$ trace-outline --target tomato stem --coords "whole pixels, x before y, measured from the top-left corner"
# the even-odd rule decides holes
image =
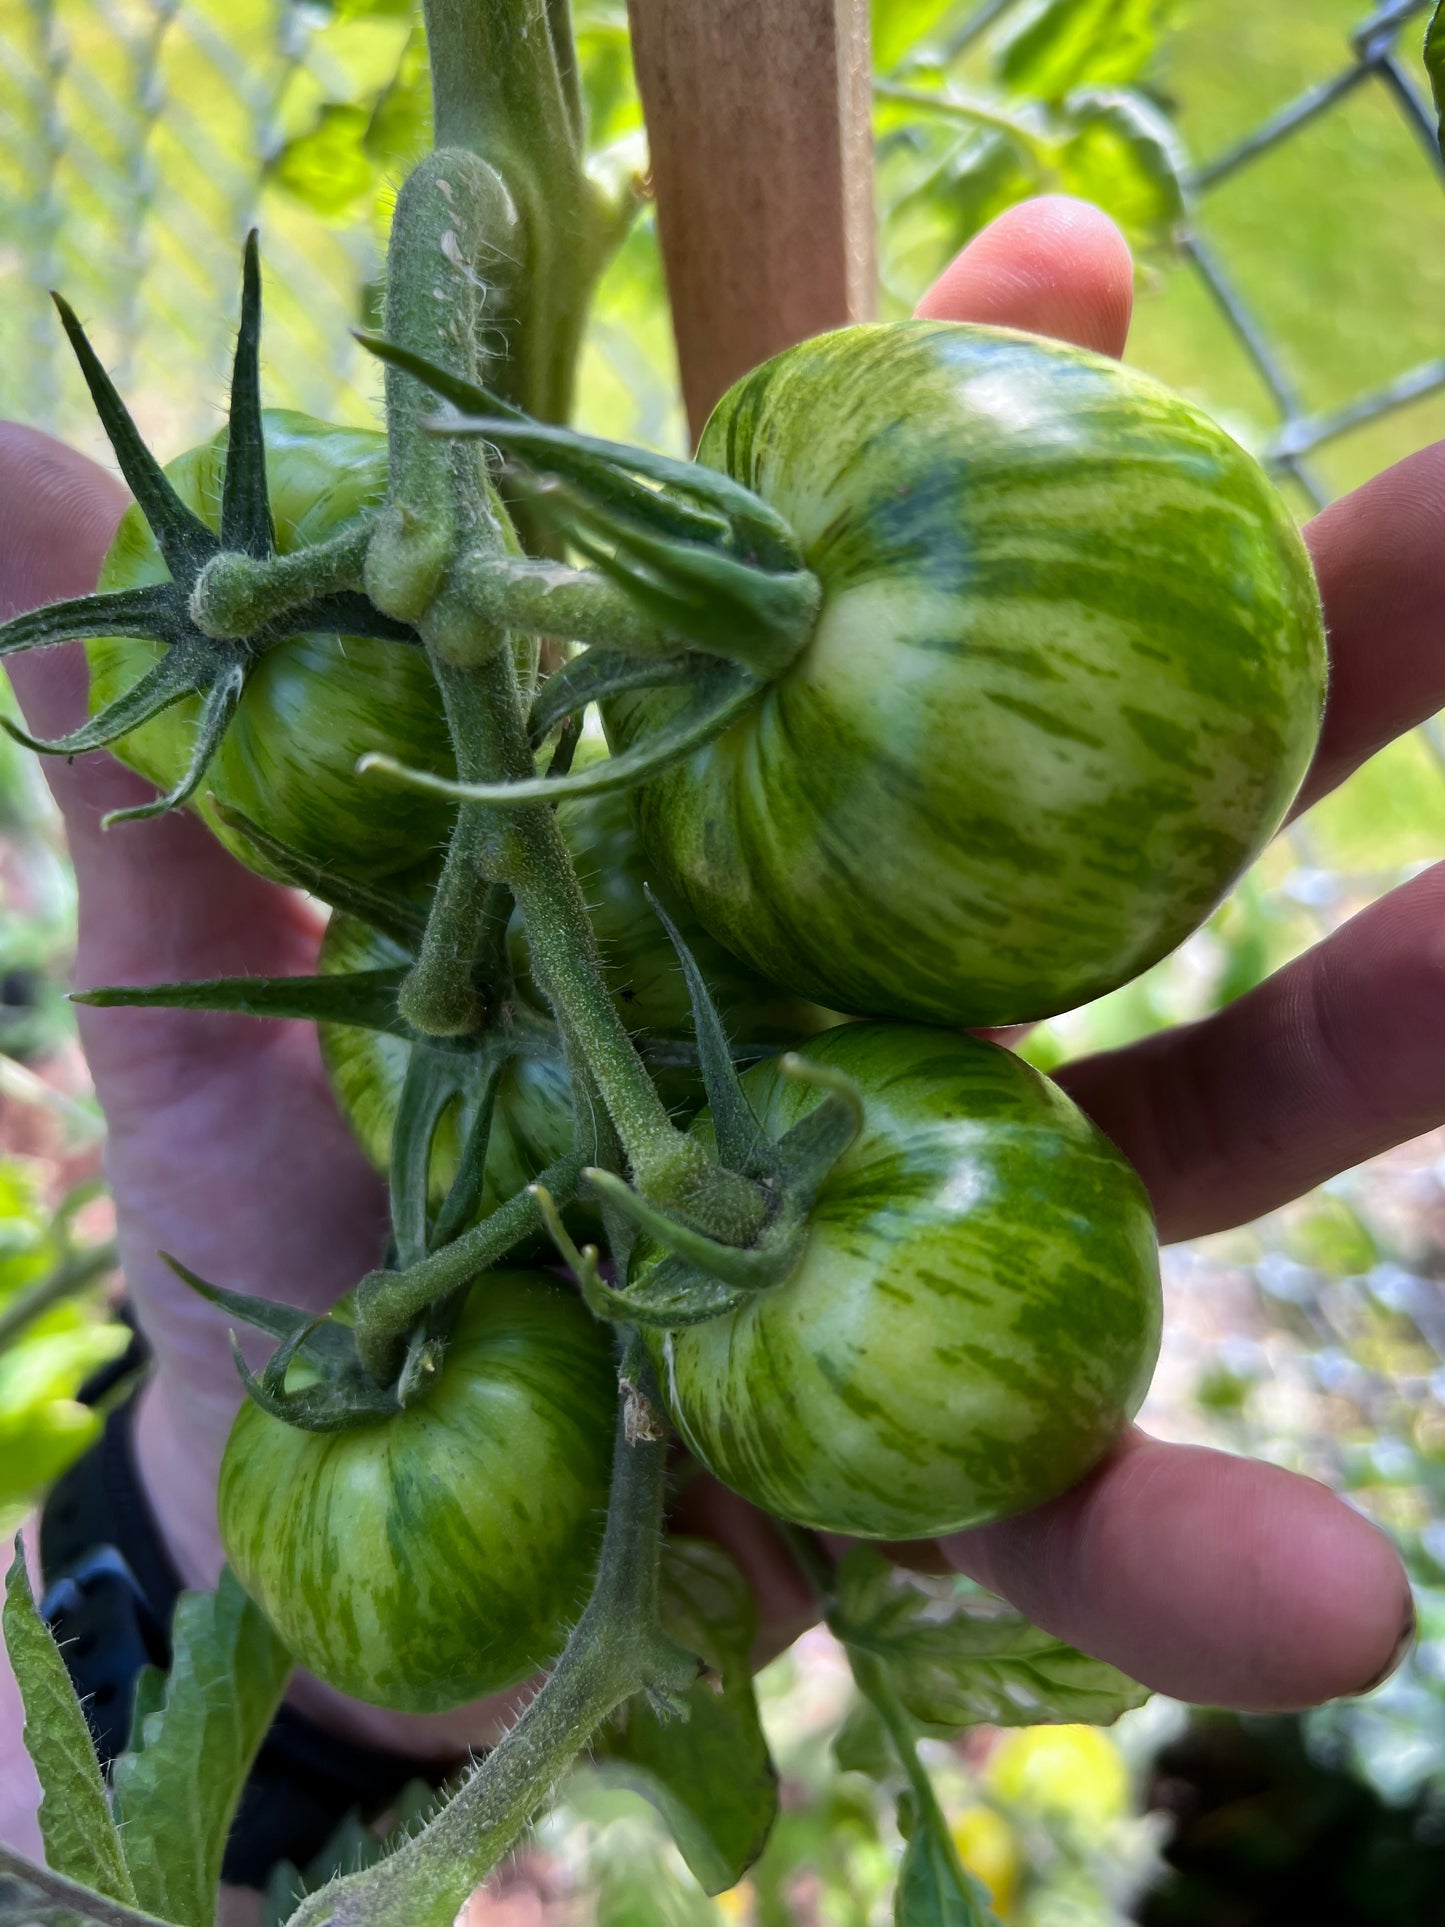
[[[223,551],[202,567],[191,591],[189,613],[198,630],[218,640],[247,639],[309,602],[338,592],[359,589],[375,518],[365,514],[331,540],[260,560],[238,551]]]
[[[450,1927],[469,1895],[505,1855],[598,1727],[637,1692],[674,1707],[698,1677],[699,1661],[665,1636],[658,1620],[658,1579],[668,1448],[658,1426],[638,1420],[638,1400],[661,1407],[645,1353],[635,1343],[623,1365],[609,1510],[593,1593],[551,1674],[512,1728],[429,1825],[374,1869],[343,1878],[304,1901],[290,1927]]]
[[[424,10],[431,65],[436,145],[468,149],[495,167],[516,210],[515,238],[508,252],[517,269],[514,298],[489,318],[494,331],[504,337],[495,359],[497,380],[508,398],[546,421],[564,421],[570,412],[577,356],[591,294],[603,267],[627,230],[640,199],[631,183],[612,196],[586,172],[581,106],[576,89],[576,57],[566,8],[543,0],[425,0]]]

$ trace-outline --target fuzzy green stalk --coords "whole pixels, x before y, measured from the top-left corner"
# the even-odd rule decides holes
[[[568,8],[555,0],[423,0],[432,70],[436,143],[474,152],[493,166],[513,201],[516,225],[511,259],[519,265],[508,302],[494,304],[489,320],[505,337],[505,348],[494,357],[493,385],[513,402],[543,421],[564,422],[570,413],[578,351],[591,295],[603,267],[625,232],[637,202],[630,187],[614,199],[586,173],[582,110]]]
[[[363,515],[334,539],[261,560],[236,551],[223,551],[202,568],[191,594],[189,612],[198,629],[217,640],[247,639],[306,603],[340,591],[360,589],[373,529],[373,517]]]

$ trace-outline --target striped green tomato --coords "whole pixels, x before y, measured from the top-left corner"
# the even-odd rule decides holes
[[[973,1038],[931,1028],[867,1023],[836,1028],[802,1046],[804,1058],[847,1072],[863,1094],[864,1128],[826,1181],[811,1216],[806,1251],[791,1277],[727,1316],[651,1339],[668,1407],[688,1448],[724,1483],[766,1511],[818,1530],[902,1540],[960,1530],[1035,1506],[1073,1484],[1104,1456],[1146,1392],[1159,1346],[1160,1304],[1156,1240],[1149,1203],[1132,1168],[1059,1088],[1010,1052]],[[743,1082],[764,1130],[777,1137],[818,1101],[817,1088],[783,1076],[774,1059],[747,1073]]]
[[[758,369],[726,394],[704,432],[698,458],[748,484],[788,518],[825,600],[803,652],[728,731],[638,791],[638,821],[648,848],[706,928],[764,974],[823,1004],[860,1013],[979,1025],[1043,1017],[1082,1003],[1134,977],[1195,929],[1277,829],[1313,753],[1322,707],[1326,661],[1318,596],[1305,550],[1285,505],[1255,461],[1198,409],[1121,363],[1019,333],[961,324],[915,322],[848,329],[801,344]],[[606,721],[616,748],[643,740],[687,697],[664,689],[612,699]]]
[[[431,857],[447,838],[451,809],[433,796],[366,783],[356,775],[356,761],[366,750],[380,750],[436,773],[453,774],[450,741],[439,694],[423,650],[394,642],[336,635],[294,635],[265,652],[248,679],[239,707],[207,772],[195,806],[221,840],[245,863],[258,867],[255,849],[214,817],[210,797],[239,811],[315,863],[362,877],[379,877],[411,868]],[[380,503],[388,483],[386,435],[327,424],[290,411],[264,411],[268,491],[281,554],[336,536],[361,512]],[[176,786],[190,763],[200,704],[188,697],[118,741],[114,753],[163,792]],[[87,643],[92,714],[130,689],[164,652],[165,644],[136,638],[104,638]],[[101,571],[100,588],[114,590],[166,581],[169,573],[139,508],[132,506],[121,521]],[[226,430],[167,464],[166,473],[182,500],[218,530],[227,441]]]
[[[371,1424],[326,1434],[298,1430],[246,1402],[235,1421],[223,1458],[218,1497],[222,1541],[231,1566],[297,1660],[332,1686],[368,1703],[411,1712],[436,1712],[512,1685],[555,1657],[588,1592],[608,1491],[616,1379],[606,1335],[568,1289],[544,1275],[494,1271],[473,1288],[433,1384],[401,1412]]]

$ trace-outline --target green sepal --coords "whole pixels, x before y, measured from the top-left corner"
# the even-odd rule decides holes
[[[122,822],[147,820],[181,806],[197,792],[223,737],[239,706],[250,666],[244,659],[219,662],[205,696],[196,726],[191,761],[178,783],[169,791],[150,802],[108,812],[102,819],[103,829]]]
[[[686,655],[670,658],[645,658],[594,645],[570,660],[543,682],[532,705],[528,720],[530,741],[537,748],[561,722],[580,713],[589,705],[629,691],[672,686],[686,682],[698,673],[698,664]]]
[[[233,1335],[232,1356],[247,1396],[269,1416],[298,1429],[320,1433],[340,1431],[395,1415],[403,1406],[396,1386],[386,1388],[361,1371],[340,1380],[320,1380],[294,1391],[276,1389],[252,1373]]]
[[[191,633],[184,592],[174,583],[155,583],[127,589],[101,592],[48,604],[16,616],[0,626],[0,658],[36,648],[115,634],[136,636],[176,644]]]
[[[761,1291],[782,1281],[798,1262],[799,1250],[795,1227],[769,1224],[758,1243],[751,1246],[727,1245],[682,1223],[651,1204],[614,1173],[589,1167],[582,1175],[593,1190],[646,1236],[687,1265],[694,1266],[710,1279],[745,1293]]]
[[[350,1328],[335,1316],[316,1314],[272,1300],[236,1292],[206,1282],[169,1253],[160,1252],[161,1259],[180,1280],[209,1303],[238,1320],[285,1343],[300,1333],[310,1349],[307,1362],[319,1369],[345,1363],[355,1355]]]
[[[712,1320],[742,1306],[750,1294],[692,1271],[667,1277],[655,1291],[657,1277],[668,1269],[666,1260],[648,1280],[645,1291],[631,1292],[616,1288],[601,1277],[597,1246],[577,1248],[548,1189],[539,1181],[527,1189],[536,1201],[545,1226],[588,1307],[597,1318],[614,1323],[670,1329]]]
[[[287,1373],[313,1331],[325,1320],[321,1316],[297,1327],[273,1352],[255,1383],[269,1397],[277,1397],[285,1393]],[[230,1335],[232,1355],[243,1381],[251,1382],[251,1375],[234,1332]]]
[[[404,1269],[424,1258],[428,1249],[428,1198],[432,1145],[443,1114],[466,1090],[460,1054],[432,1048],[427,1041],[417,1040],[409,1053],[394,1121],[389,1170],[391,1220],[398,1269]]]
[[[789,1052],[779,1059],[779,1071],[790,1080],[809,1084],[826,1092],[822,1102],[798,1121],[776,1144],[777,1174],[795,1210],[809,1211],[824,1181],[861,1132],[865,1117],[861,1095],[853,1078],[835,1068]]]
[[[428,1242],[434,1249],[450,1243],[475,1214],[482,1195],[495,1104],[506,1055],[503,1051],[483,1046],[480,1088],[477,1092],[476,1107],[460,1155],[456,1174],[437,1214]]]
[[[161,1259],[185,1284],[212,1305],[280,1340],[280,1345],[259,1375],[252,1372],[232,1331],[231,1348],[236,1370],[249,1397],[271,1416],[302,1429],[320,1432],[341,1430],[391,1415],[402,1407],[398,1384],[378,1382],[362,1365],[352,1326],[334,1313],[321,1315],[209,1284],[164,1251]],[[313,1383],[289,1391],[284,1381],[292,1365],[299,1362],[316,1375]]]
[[[37,754],[70,757],[107,746],[164,712],[167,708],[195,694],[198,667],[184,644],[159,660],[127,690],[83,724],[62,737],[50,739],[34,736],[8,717],[0,716],[0,724],[13,739]]]
[[[364,922],[413,954],[425,923],[420,909],[371,885],[322,867],[257,825],[250,817],[212,795],[207,802],[221,824],[244,838],[262,858],[272,874],[290,886],[327,903],[333,909]]]
[[[596,1245],[585,1245],[579,1250],[545,1184],[528,1185],[528,1195],[537,1201],[540,1218],[592,1316],[626,1326],[655,1326],[663,1331],[687,1324],[703,1324],[745,1304],[749,1294],[714,1280],[685,1280],[674,1302],[664,1294],[656,1305],[650,1295],[619,1290],[602,1277]]]
[[[107,986],[71,993],[71,1002],[98,1008],[160,1008],[237,1014],[266,1019],[289,1019],[343,1025],[405,1037],[412,1034],[397,1012],[396,997],[407,967],[402,965],[370,971],[280,978],[240,977],[135,987]]]
[[[764,570],[730,552],[722,543],[687,542],[652,529],[654,494],[646,491],[646,515],[635,515],[590,501],[586,493],[550,477],[532,484],[517,477],[513,490],[560,541],[572,545],[646,613],[660,631],[769,677],[781,674],[811,636],[821,602],[821,587],[812,572],[802,567],[787,571]]]
[[[116,742],[182,699],[199,698],[200,710],[190,764],[174,789],[148,803],[107,814],[103,825],[147,819],[183,805],[195,795],[243,696],[248,676],[264,650],[297,633],[358,634],[416,643],[415,633],[381,615],[362,594],[346,588],[305,601],[244,635],[220,640],[199,627],[191,607],[192,594],[207,567],[225,554],[263,564],[275,556],[275,533],[267,486],[259,381],[261,282],[255,231],[246,240],[240,327],[232,375],[230,417],[222,491],[220,538],[181,499],[146,444],[70,307],[57,293],[53,298],[116,458],[170,572],[171,582],[79,598],[26,614],[0,628],[0,655],[70,640],[118,635],[158,641],[167,649],[165,657],[96,717],[58,741],[39,740],[6,721],[11,734],[37,752],[73,756]]]
[[[765,685],[761,680],[721,660],[699,667],[693,697],[662,728],[622,754],[593,763],[581,771],[554,779],[545,777],[493,784],[469,784],[409,768],[382,754],[365,755],[358,763],[358,773],[382,775],[404,786],[455,800],[506,806],[516,806],[636,787],[718,735],[751,705]]]
[[[259,346],[261,326],[261,283],[257,230],[251,228],[244,247],[241,312],[230,390],[229,426],[220,522],[220,547],[225,550],[240,551],[260,561],[276,552],[275,527],[268,494],[259,377]]]
[[[657,526],[686,539],[706,539],[721,530],[731,535],[741,553],[752,551],[760,567],[789,570],[801,565],[795,539],[785,519],[753,492],[720,471],[636,447],[579,434],[534,421],[485,386],[459,378],[428,359],[382,337],[359,330],[356,340],[379,358],[405,370],[460,411],[460,419],[430,424],[430,433],[478,437],[523,460],[528,466],[560,474],[589,488],[600,499],[633,509],[650,502]],[[677,493],[661,496],[638,487],[637,477]]]
[[[764,1179],[776,1176],[776,1163],[765,1135],[740,1083],[732,1051],[720,1016],[692,952],[679,929],[649,885],[643,887],[648,901],[664,928],[681,967],[688,992],[697,1044],[699,1066],[721,1161],[727,1168],[748,1176]]]
[[[73,310],[60,294],[51,294],[123,477],[147,521],[173,579],[189,585],[205,562],[220,551],[221,542],[200,517],[183,502],[140,435],[133,420],[94,351]]]

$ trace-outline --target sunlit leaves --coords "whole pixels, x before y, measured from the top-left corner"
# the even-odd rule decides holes
[[[1113,216],[1137,250],[1168,250],[1184,213],[1184,159],[1171,125],[1155,98],[1145,91],[1176,8],[1173,0],[1027,0],[1003,9],[980,54],[964,34],[952,52],[946,31],[953,14],[918,1],[890,20],[878,52],[879,72],[901,65],[907,85],[881,84],[876,109],[885,283],[901,307],[909,305],[951,254],[1008,207],[1040,193],[1061,192],[1089,200]],[[904,45],[904,26],[916,38]]]
[[[861,1546],[850,1552],[838,1569],[840,1629],[847,1639],[886,1665],[895,1692],[911,1717],[929,1727],[956,1730],[982,1723],[1013,1727],[1048,1722],[1107,1724],[1148,1697],[1146,1690],[1107,1664],[1090,1658],[1031,1624],[1000,1601],[959,1579],[936,1585],[895,1568],[872,1550]]]
[[[1009,12],[994,47],[999,79],[1013,93],[1055,104],[1077,89],[1128,85],[1143,77],[1154,60],[1162,35],[1178,10],[1177,0],[1029,0]]]

